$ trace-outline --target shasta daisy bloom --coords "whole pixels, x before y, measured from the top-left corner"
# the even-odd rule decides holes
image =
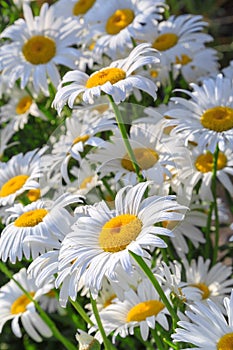
[[[60,74],[57,65],[63,65],[72,69],[75,67],[75,62],[79,56],[79,51],[70,46],[77,43],[77,39],[80,29],[76,21],[71,20],[67,21],[62,18],[56,18],[54,15],[54,8],[46,3],[41,6],[40,15],[34,18],[31,10],[28,4],[24,4],[24,19],[19,19],[12,25],[6,28],[1,34],[1,38],[10,38],[12,42],[3,45],[0,49],[0,65],[2,70],[2,74],[8,76],[10,86],[12,87],[16,81],[20,78],[20,86],[23,90],[29,81],[31,81],[37,94],[41,91],[46,95],[49,95],[47,77],[56,88],[60,81]]]
[[[13,203],[17,197],[26,191],[31,189],[35,189],[39,187],[38,179],[43,175],[40,165],[41,165],[41,157],[47,148],[45,147],[40,150],[36,149],[28,152],[23,155],[22,153],[12,157],[8,162],[4,163],[0,163],[0,205],[5,205]]]
[[[83,72],[77,70],[66,73],[63,78],[61,83],[58,87],[58,91],[53,102],[53,105],[60,114],[63,107],[68,101],[68,106],[72,109],[76,101],[76,98],[80,96],[85,103],[90,104],[94,104],[94,99],[100,97],[102,93],[112,96],[113,100],[118,104],[126,99],[126,98],[133,90],[135,88],[146,92],[155,99],[157,87],[150,79],[141,76],[137,74],[133,74],[135,70],[142,66],[155,63],[159,61],[156,50],[152,49],[149,44],[140,44],[132,50],[128,57],[124,59],[112,62],[109,67],[106,67],[89,75]],[[68,85],[67,83],[72,83]]]
[[[224,314],[212,300],[207,300],[207,305],[203,305],[203,303],[198,302],[194,305],[190,305],[190,311],[186,311],[187,319],[178,322],[179,328],[176,329],[176,333],[171,336],[175,342],[184,342],[194,345],[191,347],[185,347],[186,350],[196,349],[211,350],[229,350],[233,348],[233,292],[231,292],[230,298],[224,298],[224,307],[225,311]],[[227,313],[227,318],[223,315]]]
[[[179,184],[183,184],[184,188],[184,192],[186,196],[191,197],[193,193],[195,186],[201,181],[198,193],[201,199],[210,201],[213,200],[212,191],[211,187],[213,174],[214,155],[208,151],[201,152],[196,146],[190,152],[190,156],[191,164],[187,164],[184,159],[182,168],[182,172],[179,173],[176,179]],[[229,146],[223,152],[219,151],[218,155],[217,166],[217,170],[216,175],[218,180],[224,188],[228,191],[230,195],[233,195],[233,186],[231,181],[231,177],[233,174],[233,153]]]
[[[68,194],[64,194],[58,198],[53,202],[39,200],[26,206],[19,204],[7,210],[13,214],[9,218],[8,222],[13,218],[15,219],[3,229],[0,240],[0,257],[5,262],[8,258],[12,263],[16,263],[16,260],[22,260],[23,255],[27,259],[38,257],[37,256],[50,248],[50,244],[48,244],[48,239],[53,235],[59,238],[63,238],[63,231],[66,233],[73,221],[73,217],[65,207],[70,204],[80,202],[80,197]],[[39,236],[42,240],[39,245],[38,241],[33,242],[33,236]]]
[[[202,32],[206,25],[208,24],[202,20],[202,16],[197,16],[184,14],[176,17],[174,16],[169,17],[166,21],[162,21],[158,24],[155,23],[153,31],[150,32],[148,36],[147,41],[151,43],[153,48],[160,51],[165,55],[169,62],[175,63],[177,57],[181,55],[183,48],[192,46],[193,49],[196,46],[200,47],[200,43],[201,45],[214,39],[211,36]]]
[[[64,17],[66,18],[71,17],[75,17],[79,19],[79,18],[84,16],[95,4],[99,2],[100,1],[92,0],[71,0],[68,2],[65,0],[58,0],[54,5],[55,13],[57,17]]]
[[[186,280],[188,284],[201,290],[202,294],[202,302],[206,302],[207,299],[211,299],[214,303],[218,304],[222,309],[223,299],[231,290],[233,285],[233,280],[231,277],[232,272],[232,268],[221,263],[220,262],[210,267],[211,259],[204,260],[202,256],[199,256],[197,261],[193,259],[190,264],[184,259],[183,263],[185,268]]]
[[[133,187],[130,186],[122,188],[117,194],[115,200],[115,210],[110,210],[104,201],[92,206],[88,207],[86,216],[80,217],[72,227],[72,231],[65,238],[62,243],[59,258],[59,269],[58,278],[60,284],[62,280],[59,276],[67,266],[70,268],[70,273],[73,284],[72,288],[69,287],[68,293],[72,293],[81,276],[85,271],[84,283],[86,287],[90,289],[93,294],[98,293],[102,286],[102,281],[105,275],[108,279],[117,280],[115,269],[120,264],[127,273],[131,273],[133,268],[133,263],[129,251],[144,257],[151,257],[145,249],[152,247],[166,248],[166,243],[157,235],[164,235],[171,236],[172,232],[168,229],[153,225],[167,219],[176,220],[181,220],[184,216],[178,211],[186,209],[175,202],[173,196],[162,197],[154,196],[143,200],[144,194],[150,182],[140,183]]]
[[[140,332],[144,341],[148,339],[150,328],[154,329],[157,322],[168,331],[169,326],[167,318],[168,312],[160,298],[160,297],[149,280],[145,279],[138,285],[137,291],[131,289],[124,294],[124,301],[120,301],[116,299],[114,303],[100,311],[100,317],[105,331],[108,336],[113,331],[113,344],[118,333],[123,338],[134,333],[134,328],[140,327]],[[95,337],[101,340],[100,334],[98,332]],[[92,332],[95,329],[91,329]]]
[[[0,288],[0,305],[1,309],[0,322],[0,332],[1,334],[4,324],[9,320],[11,320],[11,328],[16,337],[22,338],[22,333],[20,327],[21,324],[29,336],[36,342],[42,342],[42,337],[49,337],[53,335],[50,329],[37,313],[33,303],[21,290],[13,280],[12,280]],[[16,281],[20,283],[23,288],[30,294],[33,299],[39,301],[42,295],[50,291],[52,285],[45,285],[40,288],[36,287],[33,279],[29,279],[25,267],[13,276]]]
[[[23,129],[24,125],[28,122],[29,116],[39,117],[42,119],[47,120],[43,113],[39,109],[34,99],[28,94],[26,90],[22,90],[16,87],[11,90],[11,95],[9,101],[4,105],[0,107],[0,123],[10,122],[11,126],[14,131],[18,131],[19,129]]]
[[[96,56],[101,58],[104,54],[114,59],[121,57],[127,53],[127,50],[133,48],[132,37],[134,40],[139,39],[144,41],[145,35],[153,29],[153,21],[157,19],[161,19],[161,13],[164,9],[163,1],[144,0],[143,2],[138,0],[117,0],[108,2],[100,1],[96,3],[100,6],[95,6],[85,15],[83,19],[90,23],[89,30],[92,37],[96,34],[97,38],[93,52]]]
[[[172,131],[172,134],[180,137],[186,144],[189,140],[194,141],[197,143],[200,150],[208,149],[214,154],[217,144],[222,152],[228,145],[233,148],[233,101],[232,97],[233,87],[233,83],[230,79],[226,78],[220,74],[215,78],[210,78],[203,80],[203,85],[189,84],[194,90],[191,92],[187,90],[179,90],[181,91],[189,96],[189,100],[177,97],[172,98],[172,100],[182,105],[182,107],[177,109],[172,109],[168,111],[168,115],[174,119],[166,122],[169,125],[175,125],[175,127]]]

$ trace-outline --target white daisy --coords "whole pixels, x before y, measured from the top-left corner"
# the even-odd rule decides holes
[[[8,76],[10,86],[12,87],[16,80],[20,79],[20,86],[23,90],[29,81],[32,81],[34,88],[37,94],[41,90],[45,95],[49,95],[47,76],[55,87],[60,83],[60,74],[57,65],[63,65],[71,68],[75,68],[75,61],[79,56],[79,51],[70,46],[77,43],[77,39],[80,29],[76,21],[69,20],[67,21],[62,18],[56,18],[54,15],[54,8],[46,3],[41,6],[40,15],[34,18],[31,10],[28,4],[24,4],[24,19],[19,19],[12,25],[6,28],[1,34],[1,38],[9,38],[13,42],[4,44],[0,49],[0,65],[4,76]]]
[[[159,139],[156,135],[158,131],[156,125],[144,124],[137,123],[133,125],[130,130],[129,141],[135,155],[136,161],[141,171],[143,178],[154,181],[158,185],[162,186],[165,181],[171,176],[168,165],[175,167],[175,162],[177,155],[177,151],[173,141],[169,144],[169,140],[164,141]],[[86,157],[96,163],[96,158],[101,164],[96,170],[101,173],[101,177],[112,172],[115,174],[115,181],[123,180],[125,184],[136,184],[137,178],[133,165],[125,148],[124,140],[117,131],[114,136],[107,142],[103,143],[101,148],[92,154],[91,151]]]
[[[7,210],[13,214],[9,217],[8,222],[14,217],[14,222],[7,225],[2,231],[0,241],[0,257],[5,262],[8,258],[12,263],[16,263],[16,260],[22,260],[23,256],[27,259],[33,258],[34,259],[40,254],[49,249],[48,239],[54,235],[59,239],[64,237],[64,232],[68,231],[70,226],[73,222],[73,218],[65,207],[72,203],[76,203],[80,202],[80,197],[68,194],[64,194],[54,202],[48,201],[37,201],[25,206],[18,204]],[[33,236],[39,236],[43,242],[39,244],[37,239],[34,243],[33,241]]]
[[[77,97],[82,93],[82,100],[88,104],[93,104],[95,98],[100,97],[102,92],[108,95],[110,95],[117,104],[125,100],[129,93],[135,88],[146,92],[155,99],[157,87],[150,79],[132,73],[137,69],[142,66],[158,62],[160,60],[156,57],[157,53],[156,50],[152,49],[149,44],[140,44],[132,50],[128,57],[124,59],[112,62],[109,67],[107,67],[95,72],[90,76],[83,72],[77,70],[66,73],[63,78],[61,83],[58,88],[58,91],[53,102],[54,106],[60,114],[63,107],[67,101],[70,108],[73,108]],[[67,83],[72,83],[68,85]]]
[[[81,276],[85,273],[84,284],[95,295],[101,288],[104,275],[109,279],[116,280],[115,269],[119,263],[128,274],[132,271],[133,262],[128,251],[130,250],[141,256],[150,257],[145,248],[154,247],[165,248],[166,244],[162,239],[156,236],[161,234],[171,236],[171,231],[162,227],[154,226],[154,224],[162,222],[164,220],[181,220],[184,216],[177,211],[185,209],[185,207],[178,205],[174,200],[174,196],[161,197],[157,196],[153,196],[143,200],[143,196],[150,182],[140,183],[133,187],[129,186],[123,188],[117,193],[115,201],[115,210],[110,210],[104,201],[88,208],[87,212],[87,216],[79,218],[73,226],[72,231],[67,235],[62,243],[59,259],[59,269],[57,287],[62,281],[59,275],[63,273],[64,269],[69,268],[73,284],[72,289],[70,286],[68,292],[74,295],[73,291]]]
[[[11,127],[14,131],[18,131],[19,129],[23,129],[24,125],[28,122],[29,116],[39,117],[42,119],[47,120],[43,113],[39,109],[35,101],[32,96],[28,94],[26,90],[22,90],[16,87],[11,90],[11,95],[9,101],[4,105],[0,107],[0,123],[11,122]]]
[[[188,347],[182,348],[188,350],[196,350],[200,349],[207,350],[229,350],[233,348],[233,291],[230,298],[224,298],[224,304],[225,312],[227,315],[228,321],[224,316],[222,312],[214,302],[210,300],[207,300],[207,305],[198,302],[190,306],[191,311],[186,311],[186,314],[189,320],[179,321],[178,324],[179,328],[176,329],[176,333],[172,335],[175,342],[184,342],[189,343]],[[193,346],[190,347],[191,343]]]
[[[231,277],[232,272],[232,268],[221,263],[220,262],[210,267],[211,259],[204,260],[202,256],[199,256],[197,260],[192,259],[190,264],[184,259],[183,263],[185,268],[186,280],[188,284],[201,290],[202,294],[202,302],[206,303],[206,299],[211,299],[215,303],[222,309],[223,299],[231,290],[233,285],[233,279],[229,277]]]
[[[101,1],[91,0],[71,0],[68,2],[65,0],[58,0],[54,5],[55,12],[57,17],[66,17],[64,18],[73,17],[79,19],[85,15],[96,3],[100,2]]]
[[[40,150],[36,149],[32,151],[30,151],[23,155],[22,153],[12,157],[8,162],[4,163],[0,163],[0,205],[12,204],[18,196],[26,191],[31,189],[35,189],[39,187],[38,179],[43,175],[41,168],[41,157],[47,148],[45,147]]]
[[[180,57],[184,48],[189,48],[190,46],[194,49],[196,47],[201,47],[199,46],[214,39],[211,36],[202,32],[207,23],[202,20],[202,16],[197,16],[184,14],[177,16],[171,16],[166,20],[162,21],[158,24],[155,23],[153,31],[150,32],[146,40],[151,43],[152,47],[162,52],[166,57],[169,62],[176,63],[176,57]]]
[[[177,109],[172,109],[168,111],[168,115],[174,119],[167,121],[167,125],[175,125],[175,127],[172,131],[172,135],[178,136],[186,143],[194,138],[201,150],[208,148],[214,154],[217,144],[222,152],[228,143],[233,148],[233,101],[232,97],[233,87],[233,82],[227,78],[219,75],[215,78],[204,79],[202,86],[199,86],[195,84],[189,84],[193,88],[193,92],[186,90],[179,90],[181,91],[189,96],[189,100],[177,97],[172,98],[172,100],[182,105],[182,107]]]
[[[33,303],[29,299],[19,288],[13,280],[12,280],[0,288],[0,305],[1,309],[0,322],[0,334],[4,325],[9,320],[11,320],[11,328],[16,337],[22,337],[22,333],[20,329],[20,322],[25,330],[32,339],[37,342],[42,342],[42,337],[49,337],[53,335],[50,329],[37,313]],[[36,287],[33,279],[29,279],[25,268],[24,268],[14,275],[14,279],[19,282],[24,289],[36,300],[38,301],[42,295],[50,291],[52,285],[46,285],[40,288]]]
[[[198,194],[202,200],[212,201],[213,199],[211,186],[212,182],[213,172],[214,156],[211,152],[207,151],[202,152],[195,146],[190,152],[190,157],[191,163],[187,165],[187,162],[183,161],[182,170],[176,177],[177,185],[184,187],[184,195],[191,198],[196,186],[200,182],[200,186],[198,190]],[[218,155],[217,168],[217,172],[216,174],[217,178],[223,187],[228,191],[231,196],[233,195],[233,186],[231,181],[231,177],[233,174],[233,152],[228,146],[223,153],[220,151]]]
[[[125,56],[126,51],[133,48],[132,37],[134,40],[139,39],[143,40],[144,36],[153,29],[153,20],[162,18],[160,13],[164,11],[163,4],[164,1],[157,1],[148,0],[144,1],[134,0],[116,0],[102,3],[102,6],[94,6],[84,17],[87,23],[91,23],[89,28],[92,38],[96,33],[98,37],[95,44],[93,54],[100,58],[105,53],[113,59]]]
[[[114,303],[108,306],[101,311],[100,312],[100,317],[105,331],[108,336],[113,331],[113,343],[115,343],[115,339],[118,334],[123,338],[134,333],[134,328],[140,327],[141,335],[144,341],[148,339],[150,328],[154,329],[157,322],[168,331],[169,326],[167,318],[168,311],[150,281],[144,278],[142,282],[138,286],[137,290],[135,291],[131,289],[124,294],[125,298],[122,302],[116,299]],[[100,334],[97,333],[95,337],[100,340],[101,340]],[[91,329],[92,332],[95,329]]]

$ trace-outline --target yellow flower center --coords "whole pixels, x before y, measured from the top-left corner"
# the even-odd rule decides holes
[[[42,222],[44,217],[46,216],[48,212],[46,209],[42,208],[40,209],[35,209],[24,213],[18,217],[14,223],[15,226],[20,227],[32,227],[37,225],[41,222]]]
[[[181,55],[180,59],[177,55],[176,58],[176,59],[175,63],[178,64],[185,65],[191,62],[192,60],[189,56],[185,54],[181,54]]]
[[[221,106],[217,106],[209,109],[205,111],[201,117],[201,124],[206,128],[217,132],[221,132],[226,131],[233,128],[233,108]]]
[[[116,298],[116,294],[114,294],[106,300],[103,306],[105,308],[112,304],[112,300]]]
[[[76,2],[73,8],[73,15],[76,16],[82,15],[84,14],[94,5],[95,1],[96,0],[80,0]]]
[[[207,299],[209,297],[210,293],[210,291],[207,285],[203,283],[199,283],[195,284],[192,284],[192,286],[198,288],[202,293],[202,299]]]
[[[133,150],[136,160],[136,161],[139,167],[144,170],[151,168],[158,161],[159,157],[157,153],[153,149],[147,148],[136,148]],[[121,161],[121,166],[129,171],[135,171],[133,164],[128,154],[125,154]]]
[[[126,77],[126,73],[122,69],[112,67],[114,68],[106,68],[92,74],[89,78],[86,83],[86,87],[89,88],[90,88],[102,85],[106,83],[106,82],[110,82],[112,85],[116,83],[121,80],[125,79]]]
[[[50,290],[47,294],[46,292],[46,296],[49,298],[55,298],[56,296],[56,294],[54,290]]]
[[[83,143],[87,141],[90,137],[89,135],[82,135],[84,136],[79,136],[74,139],[72,145],[74,145],[80,142],[84,142]]]
[[[27,306],[31,301],[26,295],[22,295],[14,301],[11,307],[11,314],[17,314],[25,312]],[[35,293],[34,292],[30,292],[31,297],[34,297]]]
[[[148,300],[150,301],[145,301],[140,303],[136,305],[128,312],[126,321],[129,322],[139,322],[144,321],[147,317],[156,316],[157,316],[160,311],[164,309],[164,304],[158,300]]]
[[[197,170],[203,173],[205,173],[213,171],[214,159],[213,154],[209,152],[208,153],[199,155],[196,159],[195,164]],[[217,170],[221,170],[222,169],[227,165],[227,159],[223,152],[219,152],[218,156],[217,165]]]
[[[28,175],[17,175],[9,180],[1,187],[0,192],[0,197],[5,197],[16,192],[17,191],[22,188],[25,183],[29,177]]]
[[[48,37],[40,35],[38,35],[31,37],[23,46],[22,51],[24,56],[27,61],[34,65],[45,64],[47,63],[55,56],[56,52],[56,44],[54,40]]]
[[[150,70],[150,74],[152,78],[157,78],[158,76],[158,71],[156,70]]]
[[[20,115],[21,114],[23,114],[29,110],[30,106],[31,106],[33,101],[31,97],[29,96],[25,96],[21,98],[16,107],[16,113]]]
[[[123,214],[113,218],[106,222],[101,231],[99,237],[99,242],[102,249],[107,252],[117,252],[125,249],[131,242],[135,240],[141,231],[142,227],[142,223],[135,215],[127,214]]]
[[[220,338],[217,344],[217,350],[232,350],[233,348],[233,333],[230,333],[226,334]]]
[[[162,222],[162,226],[165,228],[167,228],[171,230],[173,230],[179,223],[180,222],[175,220],[173,221],[167,220]]]
[[[38,200],[36,199],[40,198],[41,194],[40,189],[32,189],[28,191],[26,195],[28,199],[32,202]]]
[[[124,9],[119,9],[114,12],[109,18],[107,21],[105,29],[108,34],[113,35],[117,34],[123,29],[133,22],[135,15],[134,17],[134,12],[130,9],[126,8]]]
[[[86,189],[88,184],[90,184],[93,178],[93,176],[88,176],[90,177],[86,177],[82,182],[80,185],[80,189]]]
[[[152,47],[160,51],[164,51],[169,49],[177,44],[178,40],[179,39],[177,35],[173,33],[164,33],[157,37],[153,44],[152,43]]]

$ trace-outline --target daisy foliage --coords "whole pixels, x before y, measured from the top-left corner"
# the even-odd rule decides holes
[[[1,15],[0,36],[0,349],[24,349],[109,350],[120,349],[170,350],[174,349],[233,350],[232,314],[233,310],[232,232],[233,194],[233,58],[226,43],[227,37],[218,38],[231,18],[229,0],[224,1],[224,5],[210,0],[204,2],[160,0],[50,0],[46,1],[14,0],[0,0]]]

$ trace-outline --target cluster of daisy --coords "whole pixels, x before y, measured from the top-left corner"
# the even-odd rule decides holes
[[[133,348],[167,350],[174,349],[233,350],[233,281],[230,260],[232,238],[222,244],[221,227],[231,227],[230,210],[233,206],[233,64],[221,69],[217,50],[208,45],[214,39],[207,32],[207,24],[201,16],[188,14],[172,15],[165,0],[65,0],[33,2],[22,0],[9,2],[9,11],[13,10],[19,16],[0,33],[0,244],[0,270],[11,280],[0,287],[0,333],[4,332],[7,321],[11,320],[11,330],[17,338],[28,336],[37,342],[53,336],[68,350],[75,350],[75,335],[81,349],[96,349]],[[69,329],[70,340],[54,325],[55,314]],[[41,141],[35,148],[36,136]]]

